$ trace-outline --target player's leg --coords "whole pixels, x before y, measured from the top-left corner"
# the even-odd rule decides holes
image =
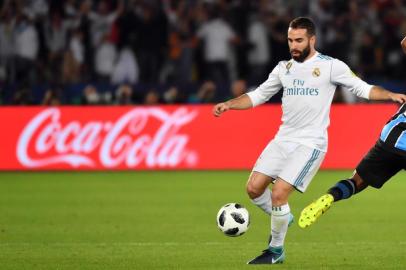
[[[356,171],[355,171],[352,177],[349,179],[342,180],[338,182],[332,187],[328,190],[327,195],[330,195],[326,196],[335,202],[345,199],[349,199],[352,196],[364,190],[368,185],[361,177]]]
[[[274,255],[273,263],[283,262],[285,256],[283,247],[287,232],[292,216],[288,202],[288,199],[294,188],[291,184],[280,178],[278,178],[275,183],[272,189],[273,194],[272,199],[272,211],[271,224],[272,238],[269,244],[269,249]]]
[[[274,184],[272,191],[272,214],[271,219],[272,239],[269,245],[268,249],[264,250],[262,254],[250,261],[249,264],[268,264],[283,263],[285,256],[283,245],[291,218],[290,207],[288,203],[288,198],[294,189],[304,192],[318,169],[324,157],[324,153],[308,147],[296,144],[294,151],[294,156],[291,152],[286,160],[283,168]]]
[[[327,194],[325,194],[309,205],[302,210],[299,220],[299,227],[303,228],[307,227],[314,223],[317,219],[329,209],[333,203],[344,199],[348,199],[352,196],[360,192],[365,189],[368,185],[361,177],[358,173],[355,172],[352,178],[339,181],[332,187],[328,190]]]
[[[269,185],[274,179],[271,177],[262,173],[253,171],[249,177],[246,187],[246,191],[252,202],[269,215],[271,215],[272,209],[271,191],[268,187]]]
[[[276,178],[280,171],[285,161],[286,151],[284,144],[275,141],[271,141],[266,147],[261,154],[258,159],[248,180],[246,187],[246,191],[252,202],[269,215],[271,215],[272,208],[271,193],[270,189],[268,188],[269,184],[273,182]]]
[[[272,191],[268,188],[269,184],[275,181],[275,179],[271,177],[258,172],[253,171],[250,176],[247,183],[246,188],[247,193],[253,203],[269,215],[271,216],[272,212]],[[291,213],[289,216],[289,221],[288,226],[290,226],[294,223],[294,218]],[[268,240],[268,245],[272,239],[272,235],[271,233]]]
[[[285,239],[287,233],[290,214],[290,208],[288,203],[288,199],[293,190],[296,189],[301,192],[305,191],[319,168],[324,158],[325,153],[302,145],[295,150],[295,156],[291,157],[288,162],[289,166],[281,172],[280,176],[276,181],[272,189],[272,204],[273,204],[271,221],[272,227],[272,241],[270,242],[269,249],[275,253],[280,253],[283,261],[284,257],[284,252],[283,248]]]
[[[288,199],[290,195],[294,189],[292,185],[279,177],[272,188],[273,195],[272,198],[272,214],[271,221],[272,239],[269,245],[272,248],[282,249],[283,247],[291,215],[290,208],[288,203]]]
[[[354,195],[362,191],[369,186],[379,188],[394,175],[402,169],[401,160],[401,156],[395,154],[387,151],[377,144],[371,149],[358,165],[354,174],[351,179],[341,180],[328,190],[328,192],[306,207],[302,211],[299,220],[299,226],[305,228],[311,225],[323,214],[330,208],[333,203],[345,199],[349,199]]]
[[[290,208],[288,202],[289,196],[294,189],[290,184],[283,180],[278,177],[272,188],[272,210],[271,223],[272,237],[268,248],[263,251],[260,255],[248,262],[248,264],[275,264],[284,262],[285,255],[283,247],[285,238],[292,216],[290,212]]]

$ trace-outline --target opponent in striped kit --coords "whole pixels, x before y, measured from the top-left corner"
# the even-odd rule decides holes
[[[358,165],[352,177],[338,182],[328,190],[328,192],[312,203],[304,208],[299,219],[299,226],[305,228],[311,225],[323,214],[330,208],[333,203],[345,199],[349,199],[354,195],[364,190],[369,186],[379,189],[388,181],[401,170],[406,170],[406,104],[403,104],[398,111],[386,124],[382,130],[380,137],[376,144],[372,147]]]

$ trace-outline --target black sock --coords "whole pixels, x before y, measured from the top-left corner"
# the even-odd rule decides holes
[[[347,199],[358,192],[356,184],[354,180],[352,179],[345,179],[347,180],[342,180],[336,183],[336,185],[329,189],[328,192],[330,194],[334,197],[334,201],[338,201],[343,199]]]

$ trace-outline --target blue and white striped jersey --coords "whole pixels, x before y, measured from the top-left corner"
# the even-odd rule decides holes
[[[380,137],[380,140],[383,144],[387,148],[391,149],[398,153],[406,155],[406,104],[403,104],[397,112],[387,123],[382,130]]]

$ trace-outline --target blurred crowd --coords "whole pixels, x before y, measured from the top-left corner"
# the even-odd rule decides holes
[[[406,32],[406,1],[400,0],[315,0],[305,1],[283,0],[60,0],[0,0],[0,96],[2,104],[43,104],[48,105],[71,104],[134,104],[211,103],[222,99],[239,95],[261,84],[278,61],[290,58],[286,36],[288,24],[292,18],[299,16],[310,16],[317,24],[317,50],[344,61],[363,79],[401,80],[406,66],[406,59],[401,52],[399,44]],[[69,93],[72,85],[78,85],[80,98]],[[43,89],[40,102],[36,98],[38,89]]]

